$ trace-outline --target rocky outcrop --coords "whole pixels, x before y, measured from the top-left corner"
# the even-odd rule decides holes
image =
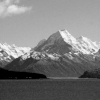
[[[80,78],[99,78],[100,80],[100,68],[93,70],[85,71],[84,74],[79,77]]]

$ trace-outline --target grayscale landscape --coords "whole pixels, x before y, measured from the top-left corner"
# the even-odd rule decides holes
[[[100,100],[100,41],[100,27],[99,29],[100,23],[100,0],[90,0],[86,1],[82,0],[36,0],[0,0],[0,100]]]

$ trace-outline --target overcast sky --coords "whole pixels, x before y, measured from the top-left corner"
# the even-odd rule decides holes
[[[100,41],[100,0],[0,0],[0,42],[6,42],[9,44],[14,44],[18,46],[28,46],[32,47],[36,46],[39,41],[43,39],[47,38],[53,33],[61,29],[67,29],[71,35],[72,34],[75,37],[84,36],[89,38],[94,41]]]

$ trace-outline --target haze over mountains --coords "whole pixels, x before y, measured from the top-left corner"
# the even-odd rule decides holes
[[[68,31],[64,29],[65,30],[60,30],[55,33],[52,34],[47,40],[45,39],[41,40],[36,47],[32,48],[26,47],[18,47],[14,45],[11,46],[7,44],[0,44],[0,63],[1,67],[10,71],[27,72],[44,74],[45,75],[48,77],[80,77],[85,71],[92,70],[100,68],[100,43],[94,42],[87,38],[82,36],[78,38],[74,38]]]

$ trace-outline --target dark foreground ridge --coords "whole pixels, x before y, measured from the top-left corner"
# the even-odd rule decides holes
[[[100,68],[97,69],[88,71],[85,71],[83,75],[80,76],[80,78],[96,78],[100,79]]]
[[[47,77],[45,75],[36,73],[20,72],[10,71],[0,68],[0,79],[47,79]]]

